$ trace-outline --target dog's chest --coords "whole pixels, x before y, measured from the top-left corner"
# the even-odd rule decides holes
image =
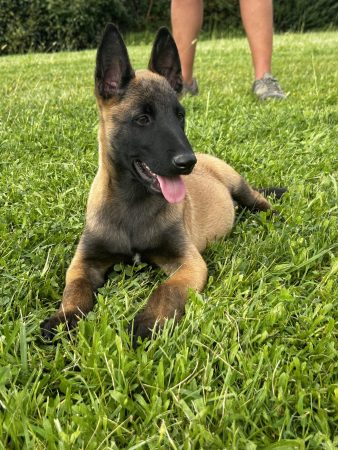
[[[172,253],[176,255],[178,251],[178,247],[182,246],[183,237],[180,226],[177,222],[175,223],[167,222],[160,217],[144,217],[131,217],[120,224],[119,229],[119,233],[125,235],[123,240],[126,244],[126,249],[128,253],[130,252],[134,258],[139,259],[153,253],[160,254]]]
[[[95,222],[92,221],[87,233],[91,236],[90,240],[94,242],[99,242],[102,253],[106,253],[107,257],[115,255],[123,255],[129,259],[134,258],[148,260],[154,255],[170,256],[177,257],[183,253],[185,242],[185,234],[183,224],[180,219],[180,215],[173,214],[172,210],[157,204],[153,201],[146,204],[129,205],[118,203],[112,203],[101,209],[99,213],[95,215]]]

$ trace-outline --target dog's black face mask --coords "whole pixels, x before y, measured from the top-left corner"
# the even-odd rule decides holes
[[[180,104],[177,97],[182,88],[181,68],[176,45],[168,30],[162,28],[156,37],[149,64],[149,71],[144,71],[136,75],[131,67],[126,48],[115,26],[109,25],[106,29],[97,57],[96,78],[96,91],[98,96],[107,101],[114,100],[112,111],[113,128],[111,138],[112,159],[117,166],[119,178],[138,183],[141,190],[145,188],[149,192],[163,195],[171,203],[182,201],[185,195],[184,183],[181,176],[191,172],[196,162],[196,158],[184,132],[184,109]]]
[[[130,87],[128,94],[133,104],[133,109],[124,113],[123,123],[116,127],[112,140],[112,146],[116,147],[114,151],[115,160],[120,169],[130,171],[135,179],[153,193],[162,193],[168,202],[177,202],[183,200],[185,194],[184,183],[180,176],[191,172],[196,162],[196,158],[184,133],[184,109],[179,103],[176,95],[170,87],[157,77],[153,79],[145,78],[138,81],[134,98],[134,86]]]

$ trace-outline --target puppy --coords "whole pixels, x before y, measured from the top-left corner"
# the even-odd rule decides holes
[[[57,326],[65,321],[70,329],[93,308],[95,291],[104,283],[106,273],[117,262],[132,262],[135,255],[162,268],[169,278],[154,291],[145,307],[134,319],[134,341],[150,335],[155,325],[161,327],[166,319],[173,318],[177,321],[183,316],[189,288],[201,292],[207,280],[207,266],[201,255],[207,243],[228,234],[234,225],[235,202],[252,210],[267,211],[272,207],[261,193],[254,189],[231,167],[217,158],[204,154],[195,154],[185,134],[185,111],[178,98],[182,88],[181,66],[175,43],[167,28],[161,28],[156,36],[147,70],[134,72],[123,39],[115,26],[108,23],[97,53],[95,76],[95,91],[100,118],[99,135],[99,167],[90,191],[87,208],[85,228],[66,276],[66,284],[61,305],[56,313],[42,323],[42,335],[49,340],[53,337]],[[278,198],[285,190],[277,189],[275,193]]]

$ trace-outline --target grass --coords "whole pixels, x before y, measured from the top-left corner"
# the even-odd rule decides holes
[[[0,448],[13,449],[280,449],[336,449],[338,445],[338,364],[337,323],[338,319],[337,196],[338,141],[337,32],[302,35],[286,34],[275,38],[274,69],[289,97],[285,102],[258,103],[250,93],[251,74],[250,57],[244,38],[202,41],[199,45],[195,72],[200,82],[200,97],[183,99],[188,115],[187,132],[195,150],[212,153],[226,160],[256,186],[280,185],[289,187],[289,193],[276,206],[285,220],[268,220],[264,214],[243,214],[230,237],[209,246],[204,255],[209,267],[209,283],[201,296],[192,292],[184,319],[171,335],[170,322],[161,337],[132,351],[126,327],[164,275],[149,268],[116,266],[104,288],[100,290],[94,311],[79,326],[77,335],[52,347],[39,340],[39,323],[57,307],[64,285],[64,276],[82,229],[86,199],[97,165],[97,115],[93,94],[94,52],[14,56],[0,58],[0,150],[1,309],[0,330]],[[145,66],[150,50],[149,46],[130,46],[130,55],[136,69]]]

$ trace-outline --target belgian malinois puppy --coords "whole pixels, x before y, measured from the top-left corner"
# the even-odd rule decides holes
[[[161,327],[166,319],[173,318],[178,321],[184,313],[189,287],[200,292],[207,281],[207,266],[201,255],[207,243],[229,233],[234,224],[235,202],[253,210],[267,211],[272,207],[261,193],[255,190],[233,169],[221,160],[205,154],[195,155],[185,134],[185,111],[178,99],[182,86],[181,67],[176,45],[167,28],[160,29],[154,43],[148,69],[134,73],[126,47],[116,27],[108,23],[97,53],[95,76],[95,92],[100,116],[99,139],[99,168],[90,191],[87,208],[85,228],[66,276],[66,285],[59,310],[41,324],[43,336],[48,339],[52,338],[59,323],[66,322],[70,329],[93,308],[95,290],[103,285],[107,271],[118,261],[132,262],[137,254],[144,260],[159,266],[169,277],[151,296],[145,308],[135,317],[133,330],[135,343],[138,336],[142,338],[150,335],[155,325]],[[283,192],[277,189],[277,198]]]

